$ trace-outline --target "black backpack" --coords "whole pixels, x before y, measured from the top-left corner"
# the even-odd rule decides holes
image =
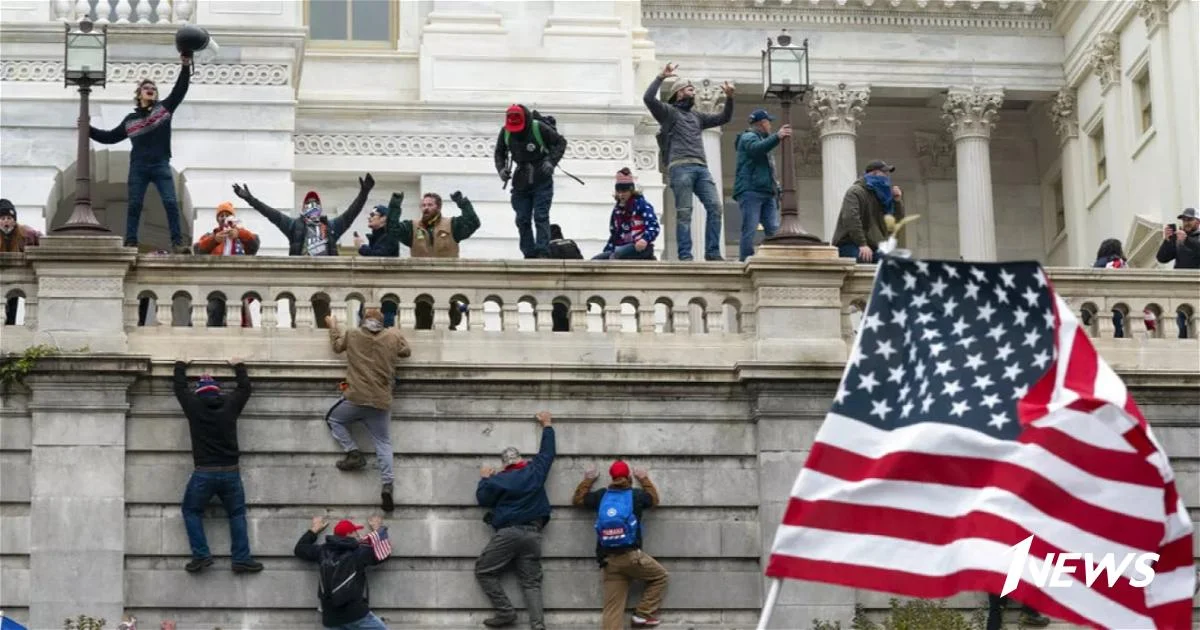
[[[340,608],[356,601],[367,600],[368,594],[365,571],[356,562],[354,551],[336,550],[323,546],[320,565],[319,598],[322,603],[333,608]]]

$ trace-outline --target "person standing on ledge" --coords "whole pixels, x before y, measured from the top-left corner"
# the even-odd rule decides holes
[[[715,183],[707,164],[702,139],[702,130],[724,125],[731,120],[734,108],[734,86],[727,82],[721,86],[726,96],[723,112],[713,115],[694,111],[695,89],[690,81],[679,79],[672,86],[666,105],[659,100],[658,93],[664,79],[674,76],[678,65],[669,63],[646,90],[642,100],[660,126],[659,139],[660,166],[667,167],[668,181],[674,196],[676,209],[676,233],[679,261],[693,261],[691,230],[693,195],[698,196],[706,211],[705,242],[705,260],[722,260],[720,249],[722,218],[721,204]]]
[[[442,213],[443,198],[436,193],[425,193],[421,200],[421,217],[418,223],[410,219],[397,222],[394,226],[389,226],[389,233],[402,244],[410,248],[412,258],[459,258],[459,244],[474,234],[482,224],[470,201],[458,190],[449,195],[461,211],[461,216],[446,218]],[[398,215],[403,193],[393,193],[387,210]]]
[[[754,242],[758,227],[762,225],[767,238],[774,236],[779,230],[781,219],[777,199],[780,188],[775,175],[776,170],[772,152],[780,143],[782,139],[791,136],[791,126],[784,124],[777,133],[772,133],[771,122],[776,119],[764,109],[756,109],[749,117],[749,128],[740,134],[735,141],[736,157],[736,172],[733,198],[738,202],[742,223],[739,247],[739,260],[744,261],[754,254]]]
[[[187,363],[180,361],[175,362],[173,383],[174,391],[188,422],[195,468],[188,483],[182,503],[182,512],[193,558],[184,568],[190,573],[196,573],[212,565],[213,561],[207,543],[202,520],[205,508],[214,495],[219,498],[228,516],[231,540],[232,570],[236,573],[252,573],[262,571],[264,566],[252,558],[248,538],[245,495],[239,468],[240,453],[237,436],[237,421],[251,395],[251,385],[246,368],[241,359],[233,358],[229,362],[234,368],[237,388],[228,394],[223,393],[218,383],[207,374],[202,376],[195,391],[189,391],[186,372]]]
[[[891,184],[890,175],[897,168],[881,160],[873,160],[864,167],[864,176],[852,184],[845,195],[831,244],[838,248],[840,257],[855,258],[858,263],[871,263],[877,261],[878,247],[894,233],[895,225],[906,216],[900,187]]]
[[[90,139],[105,144],[115,144],[128,138],[132,144],[128,178],[128,207],[124,247],[137,247],[140,220],[145,194],[149,185],[153,183],[157,189],[165,209],[173,252],[177,254],[191,254],[191,249],[182,234],[180,212],[170,162],[171,154],[171,128],[173,115],[183,100],[188,90],[192,68],[191,55],[182,55],[179,74],[171,93],[160,103],[156,83],[148,78],[141,79],[135,92],[135,109],[114,128],[107,131],[90,127]]]
[[[554,193],[553,172],[565,154],[567,141],[556,129],[554,119],[540,117],[522,105],[513,104],[506,111],[505,124],[500,131],[494,152],[495,167],[502,180],[512,183],[511,201],[519,236],[519,246],[525,259],[548,257],[549,229],[549,215]]]
[[[360,190],[345,212],[331,219],[324,215],[319,195],[314,191],[310,191],[305,195],[300,218],[292,218],[256,199],[245,184],[233,184],[234,193],[271,221],[289,240],[289,256],[334,256],[338,254],[337,241],[351,226],[361,211],[375,182],[371,174],[367,172],[364,177],[359,178]]]

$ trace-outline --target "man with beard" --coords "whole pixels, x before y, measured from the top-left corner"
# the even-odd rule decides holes
[[[474,234],[482,224],[471,203],[459,190],[449,196],[461,210],[461,216],[447,218],[442,213],[443,198],[436,193],[425,193],[421,200],[421,218],[417,223],[410,219],[397,222],[393,227],[389,225],[389,232],[399,243],[409,247],[413,258],[459,258],[459,243]],[[403,193],[393,193],[388,210],[398,216]]]
[[[234,193],[270,220],[289,240],[289,256],[336,256],[338,240],[353,223],[364,206],[367,197],[375,182],[371,174],[367,173],[364,178],[359,178],[360,191],[344,213],[333,218],[326,217],[323,212],[319,195],[314,191],[309,191],[304,198],[300,218],[292,218],[263,203],[253,196],[245,184],[233,184]]]
[[[511,181],[511,203],[515,213],[521,251],[526,259],[548,257],[549,234],[549,212],[553,197],[553,173],[565,153],[567,142],[547,120],[540,119],[522,105],[514,104],[506,111],[506,122],[499,134],[494,153],[495,167],[502,180]]]

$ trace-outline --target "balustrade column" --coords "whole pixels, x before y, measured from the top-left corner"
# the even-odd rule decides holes
[[[549,332],[553,331],[553,303],[549,302],[540,302],[535,309],[535,324],[537,332]]]
[[[964,260],[990,262],[997,260],[990,150],[990,137],[1002,105],[1004,92],[999,88],[950,88],[943,107],[943,116],[954,139],[956,152],[959,242],[960,253]]]
[[[588,304],[584,301],[576,301],[571,303],[569,311],[570,323],[570,330],[573,332],[586,332],[588,329]]]
[[[1080,141],[1076,94],[1074,90],[1064,88],[1060,91],[1051,105],[1049,113],[1060,143],[1061,159],[1061,180],[1065,218],[1065,227],[1067,231],[1068,265],[1085,266],[1089,263],[1089,253],[1092,241],[1089,237],[1086,208],[1082,146]]]
[[[519,324],[519,304],[516,302],[506,302],[501,305],[502,331],[517,331],[520,329]]]
[[[619,302],[606,304],[602,312],[604,332],[621,332],[623,329],[621,304]]]
[[[690,305],[685,303],[675,305],[670,313],[672,325],[672,332],[677,335],[686,335],[691,333],[691,312]]]
[[[822,176],[823,234],[826,241],[833,238],[845,191],[859,177],[859,170],[856,149],[857,128],[860,124],[864,109],[869,102],[870,90],[867,86],[848,87],[844,82],[833,86],[817,86],[810,97],[809,106],[814,130],[818,131],[821,142]]]

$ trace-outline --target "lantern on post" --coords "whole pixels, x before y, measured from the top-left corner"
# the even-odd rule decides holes
[[[52,231],[59,234],[110,234],[109,230],[99,223],[92,210],[90,199],[90,159],[89,132],[90,128],[89,97],[93,85],[106,86],[107,40],[106,26],[97,30],[91,21],[85,18],[80,20],[74,29],[68,23],[65,27],[64,79],[65,87],[77,86],[80,94],[80,108],[78,127],[76,175],[76,202],[72,213],[66,224]]]

